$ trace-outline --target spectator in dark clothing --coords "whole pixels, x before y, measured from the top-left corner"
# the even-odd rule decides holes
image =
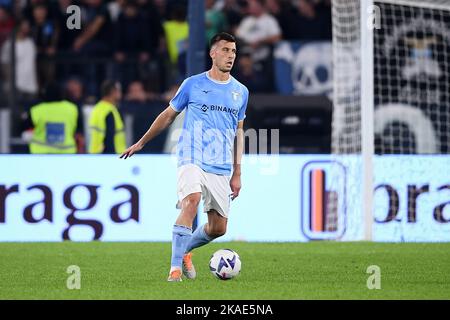
[[[294,34],[293,38],[300,40],[331,40],[331,2],[328,0],[297,0],[295,3],[297,10],[297,19],[292,21]]]
[[[266,0],[266,7],[269,13],[273,15],[278,22],[282,31],[283,36],[283,40],[297,40],[299,32],[303,32],[306,30],[299,30],[299,14],[297,8],[293,6],[291,0]]]
[[[133,79],[145,77],[140,72],[144,72],[149,61],[150,57],[150,48],[148,40],[147,33],[142,31],[147,29],[147,22],[144,15],[139,14],[138,7],[134,1],[128,0],[125,4],[122,12],[119,16],[115,27],[114,38],[115,59],[117,66],[116,70],[117,74],[116,78],[120,78],[122,85],[126,87]]]
[[[50,83],[54,82],[55,72],[55,64],[53,58],[56,52],[59,31],[57,25],[54,20],[50,19],[47,6],[43,4],[37,4],[32,9],[31,31],[31,35],[37,47],[37,66],[38,82],[41,88],[45,88]]]
[[[102,0],[83,0],[81,7],[81,33],[75,40],[73,44],[73,49],[77,52],[88,53],[96,55],[101,55],[108,54],[109,52],[113,37],[111,18],[107,7]]]
[[[72,47],[73,54],[77,58],[79,63],[78,67],[82,67],[84,80],[87,85],[86,89],[88,96],[94,97],[98,96],[99,92],[98,84],[106,75],[106,70],[111,67],[94,60],[97,58],[105,58],[109,56],[111,52],[111,45],[113,41],[113,36],[111,18],[106,5],[102,0],[84,0],[81,4],[81,34],[75,38]]]
[[[67,7],[80,4],[78,2],[71,0],[58,0],[55,12],[55,19],[58,25],[59,30],[59,34],[57,46],[57,57],[61,63],[57,64],[56,75],[58,81],[66,81],[67,78],[75,76],[82,78],[86,72],[83,68],[79,68],[81,64],[78,58],[79,54],[74,52],[72,48],[76,38],[80,36],[82,31],[81,29],[73,28],[68,28],[67,25],[68,19],[72,16],[73,12],[67,13]],[[75,22],[73,19],[71,22]]]
[[[24,18],[30,21],[34,20],[33,19],[33,11],[35,7],[40,6],[44,6],[46,7],[48,11],[48,15],[49,19],[53,20],[57,17],[55,16],[57,9],[57,2],[59,1],[38,0],[28,0],[21,13],[22,18]]]
[[[234,76],[237,80],[246,85],[250,92],[258,93],[259,92],[265,92],[270,90],[269,84],[267,80],[268,78],[263,71],[260,64],[255,64],[252,59],[251,52],[241,52],[238,61],[238,67]]]
[[[246,0],[224,0],[224,6],[222,9],[228,23],[228,30],[224,30],[232,34],[236,34],[236,30],[240,23],[243,18],[244,9],[247,5]]]
[[[155,12],[160,18],[161,22],[170,18],[169,11],[169,6],[167,2],[167,0],[138,0],[140,6],[149,6],[153,7]]]
[[[55,22],[51,19],[49,15],[47,5],[39,4],[33,7],[32,13],[31,26],[32,30],[31,32],[39,53],[44,53],[49,55],[53,55],[55,53],[58,40],[58,35],[59,29]]]
[[[316,5],[316,9],[318,20],[319,20],[322,32],[320,36],[321,41],[322,40],[331,40],[332,38],[332,15],[331,0],[318,0]]]
[[[149,47],[150,57],[149,62],[140,79],[144,82],[146,87],[151,86],[151,90],[160,93],[167,89],[168,75],[167,77],[166,62],[168,53],[164,30],[162,24],[165,18],[167,6],[167,0],[136,0],[138,7],[138,11],[143,15],[146,22],[146,31],[144,32],[146,36],[146,42]]]
[[[143,15],[145,20],[147,24],[146,29],[147,27],[146,41],[150,49],[151,56],[154,56],[160,54],[165,53],[166,47],[164,36],[164,30],[162,24],[164,17],[160,15],[163,14],[158,8],[153,1],[149,0],[136,0],[139,12]]]
[[[134,1],[128,0],[125,5],[122,12],[119,16],[117,23],[115,27],[114,40],[116,57],[119,54],[125,56],[120,59],[115,59],[120,61],[127,58],[127,55],[139,55],[139,61],[147,61],[149,54],[149,44],[147,40],[147,34],[142,31],[146,30],[147,24],[145,16],[139,13],[137,5]]]
[[[72,50],[73,43],[74,43],[76,38],[81,35],[81,29],[74,28],[70,29],[67,26],[67,21],[71,14],[67,13],[67,9],[69,6],[77,4],[75,1],[69,0],[59,0],[55,12],[55,19],[58,24],[60,32],[58,40],[58,53],[67,53]]]

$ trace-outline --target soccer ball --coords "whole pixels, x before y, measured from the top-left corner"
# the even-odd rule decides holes
[[[209,266],[212,274],[216,277],[221,280],[228,280],[233,278],[239,274],[241,269],[241,263],[239,255],[234,251],[230,249],[220,249],[213,254],[210,260]]]

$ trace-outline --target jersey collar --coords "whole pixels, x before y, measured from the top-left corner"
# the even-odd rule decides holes
[[[208,73],[208,71],[205,72],[207,78],[211,81],[218,84],[226,84],[230,83],[232,77],[230,74],[230,76],[226,81],[222,81],[216,80],[210,77]]]

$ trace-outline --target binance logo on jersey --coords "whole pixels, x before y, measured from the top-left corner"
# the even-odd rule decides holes
[[[217,105],[210,105],[209,107],[205,104],[203,105],[202,105],[201,109],[203,112],[207,112],[208,110],[208,109],[212,111],[216,111],[229,113],[233,115],[238,116],[238,109],[235,109],[223,106]]]
[[[238,115],[238,109],[235,109],[223,106],[217,105],[211,105],[210,108],[211,111],[215,111],[224,112],[232,114],[236,116]]]

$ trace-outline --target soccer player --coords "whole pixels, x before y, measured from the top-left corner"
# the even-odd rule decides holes
[[[142,149],[145,144],[170,125],[181,111],[186,110],[183,128],[177,145],[178,167],[177,193],[181,204],[181,211],[173,227],[171,266],[168,281],[181,281],[182,274],[189,279],[193,279],[197,276],[192,261],[191,251],[225,234],[230,206],[230,201],[238,197],[241,187],[241,160],[243,148],[243,126],[249,93],[247,88],[230,75],[236,56],[236,41],[232,35],[222,32],[212,37],[210,43],[210,56],[212,60],[212,68],[208,71],[185,79],[166,109],[157,117],[149,129],[139,141],[127,149],[121,156],[126,159]],[[208,222],[198,228],[192,234],[192,226],[202,195],[204,202],[204,210],[208,216]]]

